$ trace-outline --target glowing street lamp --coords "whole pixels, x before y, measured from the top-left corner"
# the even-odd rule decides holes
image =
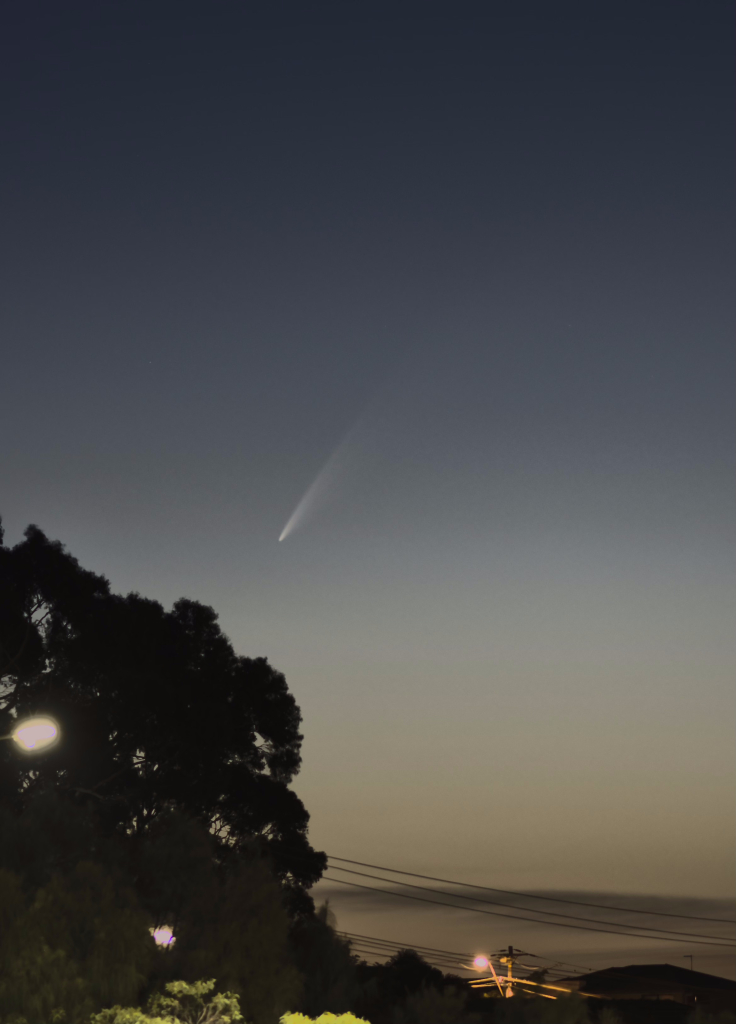
[[[154,929],[150,929],[152,935],[157,946],[161,948],[167,948],[173,945],[176,940],[171,927],[165,925]]]
[[[480,972],[485,971],[490,971],[494,981],[499,991],[502,996],[509,996],[513,994],[510,984],[510,977],[508,982],[508,986],[505,992],[491,960],[486,955],[478,955],[473,959],[472,968]],[[485,982],[481,982],[485,986]]]
[[[34,752],[47,748],[56,742],[60,734],[59,726],[50,718],[45,716],[40,716],[20,721],[9,735],[0,738],[5,739],[12,739],[23,751]]]

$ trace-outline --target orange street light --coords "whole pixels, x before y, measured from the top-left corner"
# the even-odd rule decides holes
[[[491,960],[486,955],[477,955],[472,962],[472,969],[479,971],[490,971],[492,975],[493,980],[498,988],[501,995],[509,995],[510,990],[504,991],[504,990]],[[484,981],[480,982],[471,981],[471,987],[477,987],[484,986]]]

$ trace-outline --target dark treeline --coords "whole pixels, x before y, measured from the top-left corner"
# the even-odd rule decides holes
[[[386,964],[367,965],[351,954],[349,944],[335,933],[326,904],[315,912],[293,913],[283,884],[256,845],[227,860],[218,856],[216,842],[203,826],[175,810],[160,814],[148,830],[125,839],[104,833],[93,802],[82,806],[65,794],[48,791],[35,794],[21,811],[0,810],[0,1021],[4,1024],[20,1016],[30,1024],[43,1024],[55,1020],[81,1024],[102,1007],[141,1005],[170,981],[216,977],[220,989],[238,994],[246,1022],[273,1024],[287,1010],[299,1010],[315,1018],[322,1012],[353,1012],[375,1024],[460,1024],[478,1019],[468,1005],[470,993],[462,979],[446,976],[410,950],[399,952]],[[172,927],[177,940],[170,948],[156,948],[150,929],[163,923]]]

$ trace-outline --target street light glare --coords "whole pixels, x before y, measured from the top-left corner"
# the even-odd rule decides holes
[[[58,738],[59,730],[55,722],[48,717],[38,717],[22,721],[13,731],[12,738],[20,747],[28,751],[36,751],[49,746]]]
[[[163,926],[150,930],[156,944],[160,947],[167,947],[172,945],[176,940],[172,930],[169,926]]]
[[[473,962],[473,966],[478,970],[486,970],[489,966],[489,962],[486,956],[479,955],[474,958]]]

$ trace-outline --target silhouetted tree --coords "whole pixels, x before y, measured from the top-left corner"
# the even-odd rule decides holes
[[[28,798],[21,814],[0,806],[0,867],[19,875],[27,892],[45,886],[57,874],[68,875],[80,861],[90,860],[105,864],[109,868],[121,869],[125,854],[112,837],[105,837],[97,830],[94,816],[89,809],[52,790],[38,792]]]
[[[687,1024],[736,1024],[736,1013],[731,1010],[709,1011],[702,1008],[698,1008],[687,1017]]]
[[[451,975],[445,975],[437,968],[432,966],[414,950],[405,949],[399,951],[384,964],[376,963],[370,965],[364,962],[357,964],[356,971],[359,987],[355,999],[356,1012],[375,1024],[395,1024],[399,1019],[411,1022],[422,1007],[427,1011],[430,1003],[439,1017],[445,1016],[450,1002],[455,1011],[464,1004],[468,993],[464,991],[461,1000],[452,997],[445,1000],[436,998],[445,992],[462,991],[465,987],[463,980]]]
[[[444,985],[444,977],[443,972],[427,963],[417,952],[411,949],[406,949],[400,951],[389,959],[384,967],[383,980],[384,987],[393,992],[397,1000],[402,998],[408,994],[416,992],[423,988],[431,988],[442,989]]]
[[[599,1011],[595,1019],[595,1024],[622,1024],[621,1018],[612,1007],[605,1007]],[[724,1022],[724,1024],[736,1024],[736,1020],[731,1022]],[[693,1024],[693,1022],[689,1020],[688,1024]],[[706,1024],[706,1022],[701,1022],[701,1024]]]
[[[478,1024],[479,1016],[468,1011],[468,1004],[467,992],[459,988],[449,986],[442,990],[432,987],[422,987],[418,991],[408,994],[402,1003],[394,1009],[392,1016],[392,1024]]]
[[[236,868],[225,874],[212,874],[208,883],[191,892],[182,909],[177,940],[171,951],[171,973],[190,980],[217,977],[218,984],[238,994],[244,1018],[251,1024],[277,1024],[282,1014],[298,1005],[303,979],[291,960],[289,944],[289,918],[283,904],[282,893],[265,860],[259,857],[240,857]]]
[[[551,1000],[538,997],[526,997],[516,993],[513,998],[498,1001],[494,1021],[498,1024],[589,1024],[588,1008],[583,999],[576,994]]]
[[[7,731],[15,717],[46,712],[61,724],[63,741],[45,753],[24,759],[7,744],[0,745],[0,806],[20,810],[34,793],[52,788],[95,804],[97,819],[106,832],[135,836],[147,832],[160,817],[175,808],[206,825],[223,853],[242,851],[256,841],[268,852],[296,910],[309,911],[312,902],[304,891],[320,877],[326,862],[307,842],[308,813],[289,785],[300,764],[300,713],[283,676],[264,659],[238,656],[219,627],[214,610],[189,599],[179,599],[170,611],[138,594],[114,595],[106,579],[83,568],[59,543],[50,541],[33,525],[14,548],[3,546],[0,531],[0,730]]]
[[[310,1017],[315,1018],[325,1012],[340,1014],[352,1008],[356,985],[355,960],[351,954],[349,942],[340,938],[335,931],[335,921],[327,902],[319,908],[314,916],[298,920],[292,928],[291,939],[292,955],[295,965],[304,978],[302,994],[297,1008]]]

